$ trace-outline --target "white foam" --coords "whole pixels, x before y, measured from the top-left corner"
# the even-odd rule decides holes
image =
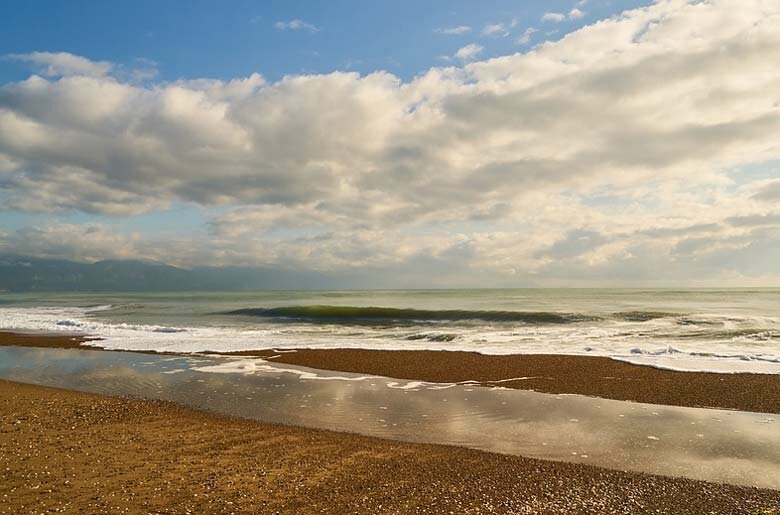
[[[638,365],[648,366],[660,369],[683,372],[708,372],[725,374],[748,373],[771,374],[780,374],[780,364],[774,361],[746,360],[723,358],[710,358],[689,356],[685,355],[680,357],[662,356],[610,356],[612,359]]]
[[[66,307],[0,307],[0,329],[8,330],[87,334],[102,339],[86,344],[117,350],[193,353],[209,351],[226,352],[266,349],[281,349],[274,352],[292,352],[296,349],[337,349],[430,350],[463,351],[497,355],[514,354],[557,354],[603,356],[631,363],[671,370],[728,373],[759,373],[780,374],[780,346],[774,338],[780,331],[780,320],[766,317],[736,317],[725,315],[690,315],[681,321],[672,317],[642,322],[618,321],[602,321],[590,324],[519,325],[485,324],[448,327],[440,331],[458,336],[450,341],[409,340],[410,327],[362,327],[331,325],[259,323],[255,326],[185,327],[120,323],[109,321],[111,305],[84,308]],[[733,337],[701,338],[696,335],[711,327],[736,331]],[[761,331],[742,333],[738,330],[761,326]]]
[[[543,377],[539,376],[524,376],[522,377],[509,378],[505,379],[488,381],[485,382],[492,384],[495,384],[507,382],[518,381],[537,379],[541,379]]]
[[[385,385],[389,388],[404,390],[408,390],[417,389],[430,383],[419,381],[411,381],[404,384],[397,382],[389,382]]]
[[[275,375],[286,373],[291,374],[298,375],[300,379],[315,380],[361,381],[378,377],[376,376],[355,376],[351,377],[332,375],[322,375],[314,372],[292,368],[285,368],[271,365],[268,361],[258,358],[249,359],[229,360],[223,363],[199,367],[194,367],[192,370],[203,372],[214,373],[232,374],[236,373],[245,374],[260,374],[265,373]]]
[[[174,327],[154,325],[117,323],[95,318],[94,313],[108,310],[111,306],[100,306],[93,308],[52,307],[8,308],[0,308],[0,329],[9,330],[90,335],[101,339],[84,344],[115,350],[155,351],[160,352],[199,352],[212,350],[226,352],[262,348],[266,347],[265,343],[272,335],[272,331],[264,330],[239,330],[234,328],[204,327]]]

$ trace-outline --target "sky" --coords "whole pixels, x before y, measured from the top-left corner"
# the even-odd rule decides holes
[[[780,4],[777,0],[509,1],[156,2],[32,1],[0,3],[0,252],[90,262],[106,259],[140,259],[182,266],[257,266],[368,278],[387,287],[613,286],[780,286],[780,33]]]

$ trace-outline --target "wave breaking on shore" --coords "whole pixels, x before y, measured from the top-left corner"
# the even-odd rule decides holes
[[[322,349],[351,348],[390,350],[443,350],[476,352],[484,354],[558,354],[603,356],[631,363],[673,370],[730,373],[780,373],[780,320],[775,318],[727,314],[678,313],[648,310],[619,311],[606,313],[495,310],[411,309],[376,307],[309,305],[234,309],[210,315],[189,325],[170,325],[130,322],[120,316],[126,310],[137,306],[113,305],[94,305],[86,307],[0,306],[0,330],[83,334],[102,339],[91,344],[110,349],[168,352],[232,352],[275,348],[298,349]]]

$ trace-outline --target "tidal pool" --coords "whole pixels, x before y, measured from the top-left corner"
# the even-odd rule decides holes
[[[263,421],[350,432],[396,440],[457,445],[501,453],[584,463],[616,469],[639,471],[737,484],[780,489],[780,428],[775,415],[721,410],[662,406],[569,395],[557,395],[463,384],[439,384],[312,369],[251,358],[234,358],[199,355],[176,356],[101,351],[4,347],[0,349],[0,378],[9,380],[109,395],[128,395],[176,402],[194,408]]]

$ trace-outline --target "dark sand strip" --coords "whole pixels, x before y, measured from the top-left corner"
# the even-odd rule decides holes
[[[82,346],[82,343],[97,339],[79,335],[56,335],[32,333],[22,333],[0,332],[0,346],[17,346],[34,347],[57,348],[76,348],[89,349],[91,348],[100,349],[95,347]]]
[[[301,350],[281,354],[268,350],[248,351],[228,354],[274,358],[277,362],[321,369],[387,376],[395,378],[436,382],[456,382],[475,380],[485,384],[550,393],[578,394],[620,400],[679,406],[720,408],[780,414],[780,375],[760,374],[724,374],[676,372],[629,364],[602,357],[551,355],[517,355],[497,356],[466,352],[442,351],[390,351],[347,349],[323,350]],[[97,349],[90,346],[80,346],[82,341],[73,337],[0,333],[0,345]],[[506,380],[521,377],[529,379]]]
[[[348,349],[300,350],[293,353],[283,353],[273,361],[316,368],[436,382],[456,382],[475,380],[485,384],[550,393],[568,393],[656,404],[696,407],[712,407],[757,412],[780,413],[780,375],[762,374],[727,374],[676,372],[629,364],[602,357],[555,355],[512,355],[500,356],[451,351],[390,351]],[[277,356],[271,351],[255,351],[235,354],[266,356]],[[528,378],[507,381],[512,378]]]
[[[0,514],[38,513],[60,509],[70,513],[397,513],[780,513],[780,492],[601,469],[586,465],[550,462],[487,453],[456,447],[401,443],[348,434],[264,424],[193,411],[163,403],[107,397],[0,381]]]

